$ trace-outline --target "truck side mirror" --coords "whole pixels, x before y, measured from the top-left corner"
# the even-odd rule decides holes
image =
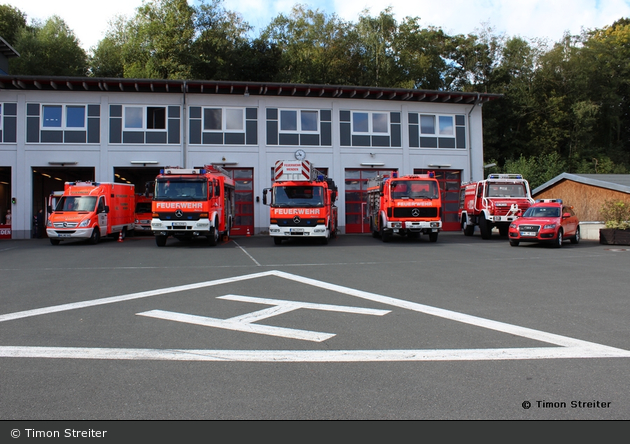
[[[109,206],[104,206],[104,208],[102,212],[107,213],[109,213]]]
[[[264,205],[267,205],[267,195],[268,189],[263,189],[263,198],[262,200]]]
[[[52,206],[48,205],[50,206],[47,206],[47,213],[50,214],[52,213]]]

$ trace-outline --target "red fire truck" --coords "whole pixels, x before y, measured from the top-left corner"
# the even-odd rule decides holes
[[[476,225],[478,226],[482,239],[490,239],[494,227],[498,228],[500,236],[507,236],[510,223],[516,219],[518,211],[524,211],[534,203],[528,182],[519,174],[490,174],[486,180],[461,184],[460,192],[460,201],[458,214],[463,232],[466,236],[472,236]]]
[[[228,237],[233,223],[235,207],[235,187],[234,182],[227,171],[216,165],[207,165],[203,168],[184,169],[177,167],[168,167],[162,170],[156,178],[152,206],[151,229],[159,247],[165,246],[169,235],[181,240],[206,237],[210,246],[216,245],[221,237]]]
[[[305,160],[298,161],[280,160],[275,163],[274,174],[274,182],[271,188],[263,189],[263,203],[270,206],[270,224],[269,233],[276,245],[280,245],[283,239],[296,238],[314,238],[319,239],[325,244],[332,238],[336,237],[338,220],[338,210],[335,204],[337,197],[337,187],[332,179],[326,177],[313,167],[309,161]],[[269,202],[267,198],[268,192],[270,196]]]
[[[367,193],[368,197],[368,210],[370,229],[374,237],[380,237],[383,242],[388,242],[393,234],[417,238],[422,234],[428,234],[430,242],[437,242],[438,234],[442,227],[441,214],[441,198],[439,185],[434,173],[399,176],[393,171],[390,176],[378,176],[368,181]]]

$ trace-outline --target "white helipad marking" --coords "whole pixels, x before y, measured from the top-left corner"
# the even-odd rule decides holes
[[[418,350],[328,350],[324,351],[290,350],[196,350],[174,349],[165,350],[145,349],[0,346],[0,357],[62,358],[71,359],[175,360],[180,361],[299,362],[369,362],[392,361],[444,361],[550,359],[583,358],[630,358],[630,351],[495,321],[341,286],[274,270],[264,272],[205,282],[106,298],[0,315],[0,322],[40,315],[112,303],[213,286],[268,276],[274,276],[384,304],[444,318],[556,345],[558,347],[482,349]]]
[[[221,319],[171,312],[160,310],[153,310],[136,314],[138,315],[224,329],[296,339],[319,342],[332,338],[335,334],[316,332],[256,324],[251,323],[264,319],[293,311],[301,308],[306,309],[373,315],[383,316],[391,310],[380,310],[357,307],[310,303],[235,295],[226,295],[217,298],[236,301],[257,303],[273,306],[269,308],[226,319]]]

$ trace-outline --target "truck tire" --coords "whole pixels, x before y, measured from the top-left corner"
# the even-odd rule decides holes
[[[208,244],[211,246],[216,246],[218,242],[219,235],[218,231],[216,227],[211,227],[209,233],[211,233],[207,236]]]
[[[89,239],[89,243],[95,245],[93,244],[97,244],[100,240],[100,231],[99,227],[94,227],[91,237]]]
[[[480,232],[482,239],[490,239],[491,235],[491,229],[490,222],[486,220],[485,215],[483,212],[479,217],[479,224]]]
[[[281,245],[282,241],[282,238],[278,237],[274,237],[273,240],[274,238],[274,244],[277,245]]]
[[[432,232],[430,233],[429,234],[429,238],[430,242],[436,242],[438,238],[438,232]]]
[[[474,228],[475,228],[474,224],[468,224],[467,222],[467,218],[465,218],[462,220],[463,232],[465,236],[472,236],[474,233]]]
[[[59,245],[61,240],[57,239],[50,238],[50,243],[53,245]]]
[[[384,226],[387,224],[381,223],[380,234],[380,235],[382,242],[389,242],[390,240],[390,235],[384,228]]]
[[[166,245],[167,240],[167,236],[163,235],[155,235],[156,244],[158,247],[162,247]]]

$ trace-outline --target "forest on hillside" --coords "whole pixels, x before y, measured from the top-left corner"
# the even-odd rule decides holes
[[[0,34],[21,56],[10,60],[9,70],[12,75],[79,76],[166,79],[224,80],[372,86],[445,91],[481,92],[502,94],[504,98],[484,104],[484,161],[497,164],[487,172],[523,173],[534,187],[562,173],[630,173],[630,19],[622,17],[604,28],[584,30],[580,35],[565,34],[561,41],[531,40],[496,33],[490,28],[465,35],[449,35],[440,28],[422,26],[421,17],[407,17],[397,21],[389,8],[375,15],[363,10],[356,22],[344,21],[334,14],[297,4],[286,14],[279,14],[253,38],[252,27],[237,13],[225,9],[221,0],[201,1],[198,6],[190,6],[186,0],[145,0],[130,19],[120,16],[111,21],[104,38],[86,52],[60,16],[53,16],[44,21],[31,20],[17,8],[0,4]]]

